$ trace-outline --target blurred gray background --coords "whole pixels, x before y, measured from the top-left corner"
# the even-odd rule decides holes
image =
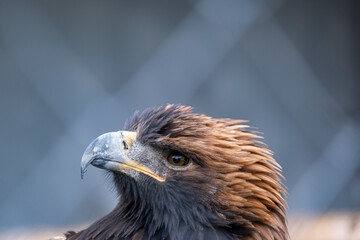
[[[246,119],[265,134],[265,141],[275,153],[275,157],[282,166],[289,193],[289,212],[321,212],[333,210],[351,210],[360,208],[360,135],[359,30],[360,14],[358,1],[331,0],[325,1],[303,0],[237,0],[171,1],[167,0],[139,1],[57,1],[53,0],[29,1],[0,0],[0,151],[1,155],[0,182],[0,229],[49,225],[60,226],[89,222],[104,215],[114,207],[116,198],[109,181],[99,169],[90,168],[84,180],[80,180],[80,160],[85,147],[97,136],[105,132],[121,130],[125,120],[137,109],[169,103],[180,103],[193,106],[195,111],[213,116]]]

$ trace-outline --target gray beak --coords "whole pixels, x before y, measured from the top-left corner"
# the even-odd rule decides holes
[[[117,171],[121,170],[121,164],[125,163],[127,159],[127,155],[132,146],[133,141],[136,139],[136,132],[120,131],[118,132],[112,132],[106,133],[96,138],[86,149],[82,157],[81,164],[81,177],[82,179],[87,168],[91,164],[97,167],[110,170]]]
[[[86,149],[82,157],[81,164],[81,177],[82,179],[87,169],[90,164],[96,167],[109,170],[116,172],[121,172],[125,169],[132,169],[136,171],[140,172],[153,178],[160,182],[164,182],[166,180],[164,178],[159,176],[144,165],[137,161],[132,160],[128,155],[131,150],[137,135],[136,132],[122,131],[117,132],[112,132],[106,133],[100,136],[93,141]]]

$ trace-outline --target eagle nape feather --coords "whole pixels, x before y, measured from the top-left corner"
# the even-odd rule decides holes
[[[104,169],[111,173],[116,190],[120,197],[115,209],[85,229],[78,232],[70,231],[65,234],[67,240],[107,239],[207,239],[250,239],[279,240],[288,239],[286,211],[286,191],[282,183],[281,167],[272,157],[272,153],[259,139],[257,133],[250,130],[243,120],[223,119],[212,118],[206,115],[193,113],[191,107],[170,104],[165,106],[146,109],[141,113],[136,112],[126,123],[123,131],[105,133],[94,140],[84,152],[81,162],[82,177],[89,165]]]

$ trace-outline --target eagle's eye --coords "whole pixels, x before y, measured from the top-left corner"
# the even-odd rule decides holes
[[[171,153],[167,156],[167,160],[171,165],[180,167],[188,165],[190,162],[190,160],[186,157],[178,153],[174,152],[172,153]]]

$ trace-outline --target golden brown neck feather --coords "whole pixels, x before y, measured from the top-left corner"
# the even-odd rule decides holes
[[[188,113],[192,108],[181,107],[183,114],[181,118],[176,118],[172,121],[177,128],[173,129],[174,134],[169,134],[158,139],[163,143],[195,155],[201,159],[203,164],[216,180],[217,185],[216,196],[216,201],[219,207],[219,215],[229,220],[230,225],[252,229],[249,239],[288,239],[286,215],[285,216],[286,203],[285,199],[286,191],[281,183],[282,176],[280,172],[281,168],[271,156],[272,152],[265,147],[263,143],[256,139],[262,138],[254,132],[248,130],[248,126],[242,124],[246,121],[226,119],[214,119],[204,115]]]

